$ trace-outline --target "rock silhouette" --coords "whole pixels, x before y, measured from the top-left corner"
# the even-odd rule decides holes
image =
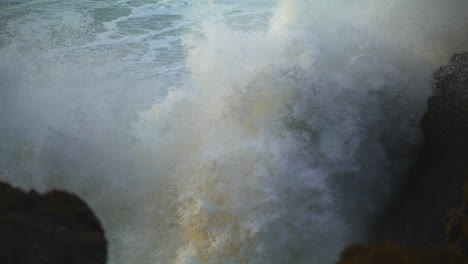
[[[41,195],[34,191],[26,192],[4,183],[0,183],[0,263],[5,264],[85,264],[106,264],[107,252],[107,244],[103,230],[98,220],[88,206],[75,195],[60,191],[54,191]]]

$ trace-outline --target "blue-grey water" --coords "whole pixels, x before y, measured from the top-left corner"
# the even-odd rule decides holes
[[[395,194],[422,138],[418,126],[427,98],[432,92],[431,72],[446,61],[453,52],[467,50],[468,26],[468,3],[464,0],[384,0],[210,0],[0,0],[0,179],[26,189],[33,188],[42,191],[58,188],[77,193],[88,202],[102,222],[109,242],[109,263],[194,264],[283,264],[335,263],[343,246],[371,239],[373,222]]]

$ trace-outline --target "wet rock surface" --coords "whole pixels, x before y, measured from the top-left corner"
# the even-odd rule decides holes
[[[444,248],[415,248],[403,246],[394,242],[387,241],[383,241],[367,245],[354,245],[344,250],[341,255],[341,259],[338,264],[401,264],[466,264],[468,260],[467,259]]]
[[[375,263],[386,264],[394,263],[411,264],[415,263],[442,264],[468,263],[468,185],[464,185],[468,180],[468,53],[454,55],[447,64],[434,73],[435,86],[439,94],[433,96],[428,99],[428,109],[420,123],[425,139],[424,145],[409,175],[402,191],[396,200],[381,217],[376,229],[376,240],[385,240],[364,245],[354,245],[349,247],[342,252],[339,264],[356,264]]]
[[[397,199],[382,217],[377,229],[378,239],[389,239],[410,245],[427,247],[445,244],[445,232],[444,228],[445,215],[450,208],[457,207],[461,202],[462,185],[468,180],[468,53],[454,55],[447,64],[434,73],[435,87],[439,94],[433,96],[428,99],[428,108],[420,123],[425,139],[424,145],[414,165],[407,178],[406,184]]]
[[[402,245],[392,241],[380,241],[365,245],[354,245],[347,248],[341,253],[341,258],[338,264],[364,264],[369,263],[392,264],[396,263],[401,264],[464,264],[468,263],[468,184],[464,186],[463,197],[463,203],[461,207],[450,209],[446,215],[446,223],[445,228],[447,240],[447,244],[438,247],[426,248]]]
[[[87,205],[75,195],[60,191],[53,191],[42,195],[33,191],[25,192],[4,183],[0,183],[0,264],[56,264],[71,263],[102,264],[106,263],[107,253],[107,244],[101,224]]]
[[[465,184],[463,191],[463,203],[461,207],[457,208],[451,209],[446,216],[447,219],[446,230],[448,246],[450,250],[457,253],[468,257],[468,184]]]

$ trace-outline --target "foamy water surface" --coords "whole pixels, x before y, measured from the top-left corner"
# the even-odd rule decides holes
[[[432,88],[431,73],[453,53],[467,49],[468,25],[468,3],[463,0],[365,1],[323,0],[258,0],[254,1],[154,0],[86,1],[44,0],[20,1],[0,0],[0,179],[26,189],[33,188],[43,191],[58,188],[75,192],[90,204],[102,222],[110,243],[109,263],[220,264],[335,263],[343,246],[372,238],[372,224],[395,194],[422,138],[417,126]]]

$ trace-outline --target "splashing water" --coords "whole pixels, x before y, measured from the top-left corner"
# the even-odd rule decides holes
[[[110,1],[35,1],[3,1],[0,7],[0,179],[25,188],[47,189],[60,188],[78,193],[89,203],[102,221],[110,242],[110,263],[219,264],[333,263],[344,246],[371,238],[372,223],[395,193],[421,139],[417,124],[425,108],[425,100],[431,92],[431,72],[454,52],[467,49],[468,23],[464,18],[468,5],[464,0],[373,1],[315,0],[253,1],[150,1],[132,0]]]

